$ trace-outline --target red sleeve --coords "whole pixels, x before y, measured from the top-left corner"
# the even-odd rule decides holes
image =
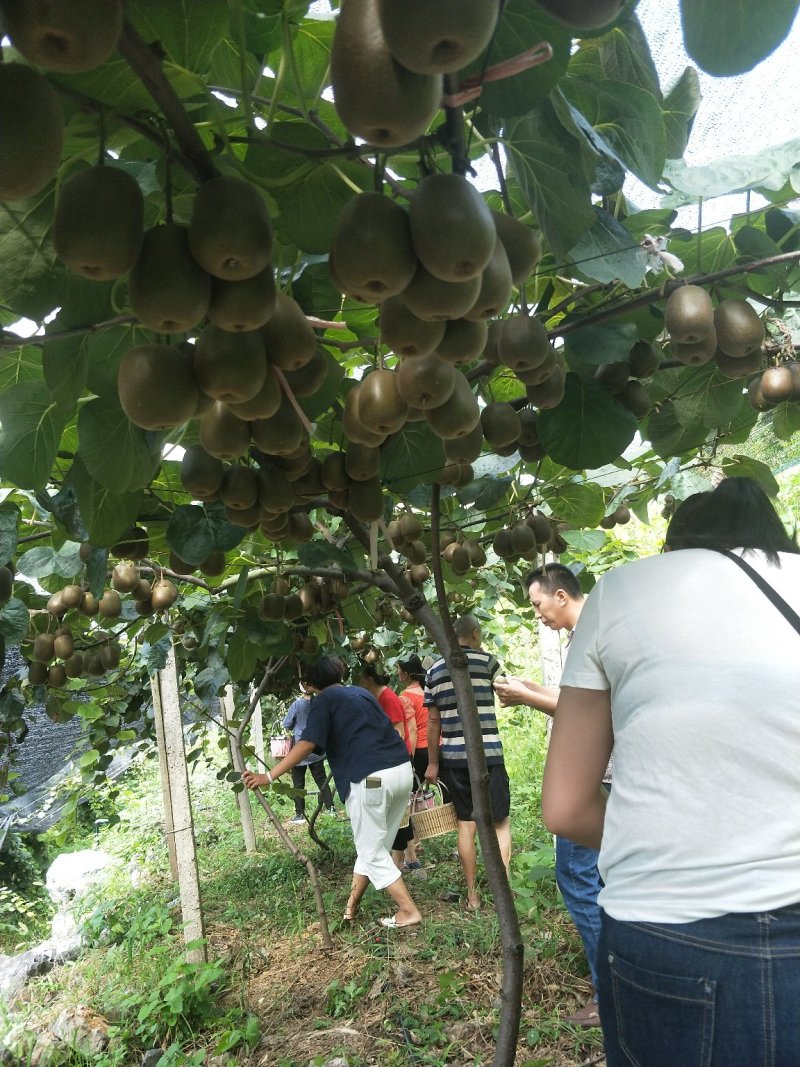
[[[405,720],[405,714],[399,697],[391,690],[387,686],[378,697],[378,701],[390,720],[394,724],[399,723],[404,724]]]

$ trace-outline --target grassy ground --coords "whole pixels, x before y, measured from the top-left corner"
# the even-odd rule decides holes
[[[234,796],[211,769],[194,771],[192,784],[209,964],[196,966],[181,961],[180,913],[163,843],[155,766],[145,763],[129,777],[121,823],[105,832],[99,844],[120,857],[120,869],[104,902],[86,907],[90,946],[80,960],[32,982],[1,1028],[29,1035],[51,1023],[67,1005],[88,1005],[113,1023],[111,1047],[102,1057],[70,1061],[108,1065],[139,1063],[141,1050],[156,1046],[168,1049],[164,1064],[238,1064],[265,1067],[308,1067],[341,1055],[350,1067],[466,1067],[491,1062],[500,991],[501,961],[497,920],[488,900],[479,914],[465,912],[454,834],[426,841],[421,855],[427,877],[409,882],[425,918],[421,926],[405,932],[383,930],[376,920],[389,912],[387,897],[368,890],[358,921],[350,926],[340,920],[348,893],[353,852],[347,820],[322,816],[317,828],[331,851],[321,851],[306,838],[304,828],[292,827],[317,865],[335,946],[329,953],[321,948],[314,902],[305,871],[284,850],[256,807],[259,854],[244,855]],[[512,783],[512,822],[515,846],[512,880],[526,945],[523,1016],[516,1067],[556,1067],[603,1063],[600,1031],[581,1032],[559,1022],[559,1016],[585,1002],[589,989],[580,941],[558,901],[553,879],[551,842],[540,821],[538,800],[544,749],[544,729],[540,715],[504,713],[502,729]],[[289,797],[277,802],[286,823],[293,813]],[[94,842],[73,840],[69,848],[90,847]]]

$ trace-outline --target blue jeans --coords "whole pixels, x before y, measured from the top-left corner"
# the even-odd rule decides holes
[[[593,985],[597,988],[597,967],[598,945],[601,929],[601,911],[596,900],[602,884],[597,867],[598,852],[561,837],[557,837],[555,851],[555,871],[556,881],[568,911],[580,935],[589,966]]]
[[[599,959],[599,1007],[603,1026],[607,1067],[800,1067],[800,904],[766,913],[734,914],[683,924],[663,924],[615,921],[604,914]]]

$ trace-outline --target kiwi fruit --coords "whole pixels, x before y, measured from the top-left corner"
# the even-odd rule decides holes
[[[763,394],[761,386],[762,380],[762,376],[758,375],[749,382],[747,393],[748,399],[751,405],[755,410],[760,412],[768,410],[774,406]]]
[[[517,412],[520,420],[520,428],[519,443],[524,446],[531,446],[537,444],[539,440],[538,421],[538,413],[530,407],[526,407]]]
[[[330,365],[327,357],[323,349],[318,347],[309,362],[299,369],[294,371],[284,370],[284,379],[296,398],[304,398],[314,395],[319,391],[327,379]]]
[[[305,610],[303,602],[300,596],[296,593],[291,593],[285,597],[285,618],[289,621],[293,621],[301,617],[305,614]]]
[[[64,662],[64,669],[67,678],[77,678],[82,676],[84,668],[84,656],[79,652],[73,652]]]
[[[441,74],[461,70],[479,56],[488,45],[496,24],[499,8],[497,4],[486,0],[438,0],[434,5],[427,0],[378,0],[378,11],[384,39],[395,59],[407,69],[419,74]]]
[[[211,278],[197,263],[189,249],[187,227],[169,222],[146,231],[137,259],[128,276],[128,295],[131,308],[139,320],[150,329],[164,333],[181,333],[191,330],[206,315],[211,295]]]
[[[358,387],[358,417],[365,428],[372,434],[387,435],[398,431],[404,426],[408,404],[400,392],[398,374],[393,370],[377,369],[364,376]]]
[[[494,221],[497,235],[505,249],[509,264],[513,284],[519,288],[534,271],[542,256],[542,245],[538,234],[525,224],[507,213],[490,210]]]
[[[326,488],[322,480],[322,463],[312,454],[308,469],[298,476],[291,479],[298,498],[304,500],[311,500],[325,495]]]
[[[670,350],[673,358],[686,365],[697,366],[710,362],[713,358],[717,349],[716,335],[713,324],[710,331],[704,338],[694,342],[681,342],[671,339],[670,344]]]
[[[585,30],[602,28],[608,25],[622,13],[626,0],[537,0],[538,4],[557,20],[573,28]]]
[[[130,421],[143,429],[158,430],[175,427],[189,420],[194,414],[197,402],[197,388],[194,377],[191,357],[179,348],[171,345],[143,344],[128,350],[120,362],[117,381],[120,403]]]
[[[350,480],[359,481],[364,481],[375,477],[379,473],[381,453],[379,449],[352,441],[348,446],[344,458],[344,467],[348,481],[340,488],[348,488]]]
[[[774,367],[769,367],[763,371],[760,381],[760,388],[761,394],[766,402],[773,405],[793,400],[795,389],[795,377],[788,365],[784,364]]]
[[[415,564],[425,563],[428,558],[428,548],[422,540],[407,541],[404,547],[404,553],[410,563]]]
[[[329,452],[322,461],[321,477],[325,490],[344,491],[348,486],[351,475],[347,469],[346,452]],[[377,472],[377,468],[368,475],[371,476]],[[359,448],[364,446],[352,445]],[[373,450],[369,449],[370,455]]]
[[[463,543],[463,547],[469,557],[471,565],[476,568],[481,567],[485,564],[487,560],[486,553],[479,541],[471,538],[466,538]]]
[[[35,660],[28,664],[28,680],[31,685],[42,685],[47,681],[48,671],[46,662]]]
[[[696,285],[686,284],[675,289],[667,300],[664,319],[664,325],[672,341],[682,344],[696,344],[706,339],[714,331],[714,310],[711,298],[706,290]]]
[[[105,671],[119,667],[121,656],[121,650],[119,644],[114,641],[108,641],[102,645],[99,652],[100,661]]]
[[[626,361],[600,364],[594,374],[595,380],[613,395],[618,395],[627,384],[630,377],[630,364]]]
[[[480,409],[469,382],[460,370],[455,369],[455,386],[452,394],[444,404],[426,412],[426,419],[434,433],[442,439],[447,440],[468,435],[480,422]]]
[[[48,663],[55,657],[55,639],[54,635],[47,633],[40,633],[35,637],[33,645],[33,658],[37,661],[43,663]]]
[[[470,483],[474,478],[474,471],[470,464],[455,463],[445,465],[437,477],[437,481],[442,485],[446,485],[453,486],[457,488],[462,487]]]
[[[660,355],[653,345],[643,340],[637,340],[632,347],[628,355],[629,372],[631,376],[638,379],[651,377],[659,367],[660,361]]]
[[[162,578],[153,585],[150,598],[154,611],[160,611],[165,610],[171,607],[177,599],[178,595],[177,587],[168,578]]]
[[[281,404],[283,397],[280,385],[273,369],[264,362],[265,373],[263,381],[257,393],[245,401],[238,403],[227,402],[228,409],[239,418],[245,421],[252,421],[258,419],[269,418],[277,412]]]
[[[47,602],[46,607],[47,612],[57,618],[62,617],[69,610],[62,600],[60,590],[50,596]]]
[[[295,300],[283,293],[277,293],[273,314],[262,329],[261,334],[268,363],[283,370],[296,371],[305,366],[313,359],[317,351],[317,338],[305,314]]]
[[[467,550],[461,545],[455,546],[450,560],[450,564],[455,574],[460,576],[465,574],[471,569],[472,565],[471,559]]]
[[[260,618],[265,621],[280,621],[284,618],[286,605],[285,596],[269,593],[264,596],[259,603],[258,612]]]
[[[405,209],[389,197],[377,192],[364,192],[351,199],[340,213],[332,244],[331,255],[335,260],[337,277],[346,293],[356,293],[370,303],[379,303],[405,289],[413,277],[417,267],[417,259],[411,239],[408,215]]]
[[[65,668],[62,664],[53,664],[48,668],[47,675],[47,684],[51,687],[56,688],[60,688],[64,686],[67,680]]]
[[[453,365],[440,359],[435,353],[402,360],[396,371],[397,387],[401,398],[409,405],[423,412],[440,406],[448,400],[454,391],[456,370]]]
[[[384,39],[380,23],[377,0],[342,0],[332,45],[330,60],[330,73],[336,111],[349,133],[375,146],[385,148],[408,144],[424,134],[440,105],[443,84],[441,75],[415,74],[395,61]]]
[[[119,592],[131,592],[138,583],[140,579],[139,571],[133,564],[127,563],[120,563],[113,568],[111,578],[112,587]]]
[[[6,565],[0,568],[0,604],[5,604],[11,598],[13,591],[13,576],[10,570]]]
[[[96,653],[89,655],[85,658],[84,667],[85,672],[88,676],[95,677],[99,677],[106,673],[100,655]]]
[[[63,113],[58,95],[48,81],[33,69],[20,63],[0,63],[0,201],[14,201],[35,195],[48,184],[57,172],[63,148]]]
[[[383,517],[384,505],[383,490],[379,479],[376,477],[362,481],[352,481],[349,490],[349,505],[351,513],[357,518],[365,522],[375,522]]]
[[[189,226],[189,244],[193,257],[208,274],[226,281],[243,281],[261,273],[269,266],[272,246],[272,230],[265,200],[255,186],[238,176],[220,175],[201,184],[194,198]]]
[[[510,267],[505,249],[500,240],[496,238],[494,251],[481,276],[481,288],[475,304],[463,317],[470,321],[483,321],[498,316],[508,307],[512,292],[512,281]]]
[[[744,357],[732,357],[726,354],[718,347],[714,355],[714,359],[721,374],[730,379],[746,378],[760,369],[763,361],[763,352],[758,348]]]
[[[631,379],[616,396],[617,401],[628,410],[632,412],[637,419],[642,419],[649,413],[651,405],[649,396],[643,386],[636,379]]]
[[[239,333],[260,329],[271,317],[274,312],[276,296],[273,268],[269,265],[251,278],[234,281],[215,278],[211,281],[211,292],[207,313],[209,321],[223,330]]]
[[[210,553],[208,557],[200,563],[200,567],[201,573],[208,577],[218,577],[224,573],[226,564],[225,553],[219,550],[215,550]]]
[[[231,405],[242,404],[250,400],[258,394],[265,380],[267,369],[263,339],[259,330],[242,333],[231,333],[211,323],[203,329],[194,348],[194,357],[192,367],[196,384],[204,394]]]
[[[436,355],[447,362],[457,366],[471,362],[482,354],[485,348],[488,335],[489,325],[484,321],[468,321],[465,317],[447,321],[442,339],[435,348]]]
[[[302,446],[307,440],[306,431],[297,414],[286,396],[282,396],[280,405],[275,413],[267,419],[256,419],[250,425],[252,438],[257,448],[268,455],[279,456],[287,456]]]
[[[274,514],[282,514],[288,512],[295,502],[295,491],[285,472],[276,466],[272,465],[257,471],[259,490],[259,505],[262,511]]]
[[[515,408],[508,402],[493,402],[486,405],[481,412],[480,418],[483,436],[490,448],[494,449],[516,443],[519,437],[520,429],[520,420]]]
[[[141,601],[150,600],[152,591],[152,587],[150,581],[146,579],[140,579],[131,592],[131,596],[134,601]],[[170,552],[170,563],[174,559],[174,554]],[[184,567],[189,566],[181,561]],[[192,573],[190,571],[185,573]]]
[[[244,510],[252,508],[257,504],[259,496],[259,485],[256,473],[252,468],[239,465],[233,465],[224,472],[219,494],[222,501],[227,507],[236,510]]]
[[[725,299],[718,304],[714,311],[714,321],[719,349],[728,357],[741,359],[749,356],[754,352],[760,350],[766,335],[764,323],[755,310],[747,301],[739,299]]]
[[[479,295],[481,286],[481,276],[458,282],[451,282],[438,279],[420,264],[412,281],[400,296],[412,314],[425,321],[438,322],[462,318],[474,305]]]
[[[180,480],[183,488],[195,498],[201,500],[208,499],[215,496],[219,492],[224,473],[224,467],[220,459],[211,455],[199,443],[186,446],[181,462],[180,471]]]
[[[70,584],[61,589],[61,600],[64,606],[70,609],[78,607],[82,599],[83,593],[81,586],[74,584]]]
[[[95,617],[99,612],[99,600],[90,592],[86,591],[83,595],[79,608],[80,613],[88,617]]]
[[[481,194],[464,176],[453,173],[435,173],[426,176],[416,187],[409,205],[409,219],[413,244],[418,257],[425,269],[437,279],[447,282],[463,282],[480,277],[490,260],[497,244],[497,235],[492,215]]]
[[[443,441],[445,458],[452,463],[471,463],[480,456],[484,442],[483,428],[480,417],[474,428],[466,434]]]
[[[493,551],[502,559],[507,560],[513,558],[516,554],[511,542],[511,530],[504,528],[495,533],[492,543]]]
[[[138,561],[146,558],[149,552],[149,540],[147,532],[143,527],[134,525],[128,528],[119,540],[110,549],[111,554],[121,559]]]
[[[531,550],[536,548],[537,544],[536,535],[531,527],[525,522],[521,522],[511,527],[510,534],[510,543],[515,553],[520,555]]]
[[[548,517],[539,511],[534,510],[526,517],[525,521],[534,533],[535,541],[537,545],[546,545],[549,541],[552,535],[552,526]]]
[[[15,49],[29,61],[48,70],[68,74],[80,73],[94,69],[109,59],[116,47],[122,30],[123,10],[121,0],[60,0],[56,3],[51,0],[3,0],[0,13],[4,31],[11,39]]]
[[[552,409],[558,405],[563,398],[565,389],[565,371],[562,363],[556,361],[551,372],[543,382],[536,386],[526,385],[526,394],[529,402],[540,410]]]
[[[138,184],[130,174],[114,165],[97,165],[74,172],[60,185],[53,218],[52,237],[56,255],[73,272],[94,281],[114,280],[127,273],[136,262],[143,240],[144,199]]]
[[[108,618],[116,618],[120,616],[122,609],[122,603],[118,591],[111,589],[106,589],[99,601],[99,611],[102,616]]]
[[[400,357],[415,357],[430,354],[442,341],[446,332],[445,321],[420,319],[407,307],[402,297],[396,296],[388,299],[381,304],[378,322],[381,342]]]
[[[422,587],[430,577],[430,572],[428,568],[425,564],[416,564],[409,567],[408,572],[409,579],[412,585],[416,587]]]
[[[251,423],[241,420],[222,401],[215,401],[210,410],[201,417],[199,423],[199,431],[200,443],[208,454],[222,460],[233,460],[243,455],[248,449],[251,438]]]
[[[490,329],[487,344],[492,340],[496,341],[497,361],[509,367],[515,372],[533,369],[547,360],[553,358],[553,350],[544,327],[538,319],[523,313],[511,315],[501,322],[495,338],[494,330]]]

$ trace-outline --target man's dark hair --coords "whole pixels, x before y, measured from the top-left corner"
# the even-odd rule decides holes
[[[303,680],[318,690],[322,690],[328,687],[342,682],[346,672],[345,665],[337,656],[323,656],[309,664],[305,670]]]
[[[723,480],[715,490],[691,495],[678,506],[669,526],[665,543],[672,550],[692,548],[725,549],[745,548],[762,551],[771,562],[779,566],[779,552],[796,554],[800,552],[795,537],[789,537],[768,495],[755,480],[747,477],[735,477]]]
[[[406,660],[398,660],[397,667],[407,673],[413,679],[419,682],[423,681],[425,677],[425,670],[417,654],[413,654]]]
[[[579,582],[575,574],[565,564],[555,563],[548,563],[530,572],[524,579],[525,589],[529,590],[534,582],[538,584],[544,593],[551,596],[555,594],[559,589],[564,591],[571,600],[580,600],[583,595]]]
[[[375,682],[376,684],[386,686],[390,680],[389,676],[379,672],[375,665],[370,663],[362,663],[360,666],[360,676],[368,678]]]

